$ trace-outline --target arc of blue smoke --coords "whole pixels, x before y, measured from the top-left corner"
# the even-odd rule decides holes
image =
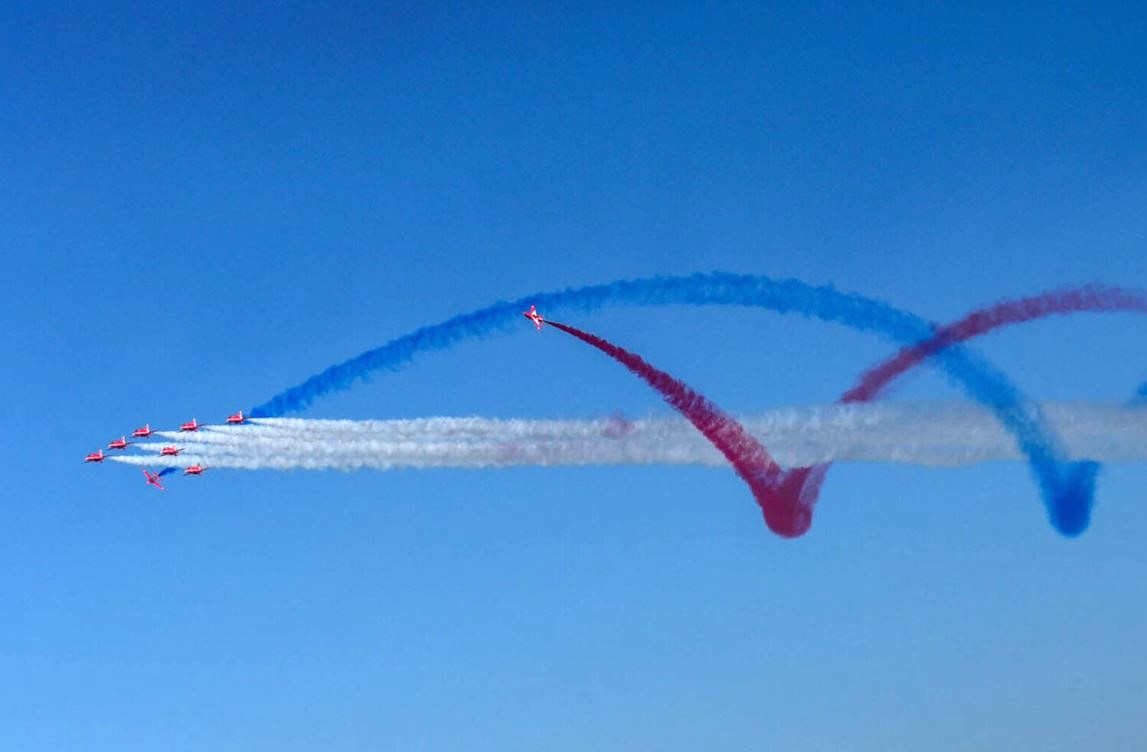
[[[733,305],[764,308],[783,314],[795,313],[861,330],[878,332],[902,344],[913,344],[932,338],[936,325],[920,317],[897,309],[887,303],[827,286],[812,286],[795,279],[777,280],[762,276],[710,273],[679,277],[651,277],[534,294],[491,306],[421,328],[329,368],[250,410],[251,417],[272,417],[305,409],[319,396],[348,388],[374,371],[399,369],[420,352],[446,349],[459,342],[507,330],[518,321],[521,311],[531,303],[547,313],[554,311],[586,313],[613,306],[694,305]],[[970,396],[988,408],[1011,434],[1028,460],[1052,524],[1062,534],[1073,538],[1087,528],[1099,463],[1066,461],[1063,449],[1038,408],[1002,373],[962,345],[953,345],[931,356]]]

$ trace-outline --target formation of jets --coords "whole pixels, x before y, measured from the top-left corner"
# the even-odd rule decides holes
[[[159,479],[169,472],[173,472],[176,468],[169,468],[158,473],[154,473],[146,469],[142,469],[147,484],[161,490],[166,490]],[[532,322],[540,332],[546,320],[537,312],[535,305],[531,305],[528,311],[522,312],[523,316]],[[131,434],[133,438],[150,438],[154,432],[148,423],[136,429]],[[130,444],[125,435],[108,443],[107,448],[113,450],[124,450]],[[197,432],[201,426],[194,417],[193,420],[180,424],[179,432]],[[91,462],[100,463],[108,457],[101,449],[87,455],[84,460],[85,463]],[[225,422],[229,425],[243,424],[248,420],[241,411],[227,417]],[[200,476],[207,468],[198,464],[194,464],[185,468],[183,475]],[[159,456],[178,456],[183,448],[175,446],[163,446],[160,451]]]
[[[161,490],[166,490],[159,479],[168,472],[176,470],[170,467],[167,471],[156,473],[143,469],[147,484]],[[125,435],[108,443],[107,448],[113,450],[123,450],[132,444]],[[101,463],[110,456],[101,449],[86,455],[84,462]],[[148,423],[136,429],[130,434],[134,438],[150,438],[154,432]],[[227,417],[225,422],[229,425],[239,425],[248,422],[242,410]],[[179,432],[197,432],[201,426],[194,417],[191,421],[180,424]],[[185,468],[183,475],[200,476],[207,468],[196,463]],[[176,446],[165,446],[160,449],[159,456],[178,456],[183,449]]]

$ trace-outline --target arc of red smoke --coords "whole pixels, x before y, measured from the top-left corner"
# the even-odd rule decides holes
[[[739,476],[746,482],[762,510],[767,526],[782,537],[797,537],[808,531],[813,510],[830,463],[782,469],[759,441],[711,401],[676,378],[656,368],[637,355],[592,334],[558,322],[546,322],[600,350],[643,379],[680,412],[728,459]],[[864,372],[855,385],[841,396],[840,403],[871,401],[879,397],[895,378],[949,347],[1006,326],[1033,321],[1048,316],[1084,312],[1124,312],[1147,313],[1147,298],[1132,291],[1097,285],[1089,286],[1003,302],[973,312],[953,323],[937,329],[931,339],[900,349],[895,355]]]
[[[779,466],[759,441],[706,397],[671,375],[652,366],[641,357],[590,333],[562,323],[546,320],[549,324],[583,341],[615,359],[661,394],[665,400],[689,420],[730,462],[739,476],[747,483],[762,511],[769,529],[785,537],[796,537],[806,532],[811,523],[811,511],[819,486],[819,481],[807,482],[816,468],[798,468],[786,471]]]
[[[936,330],[933,338],[902,348],[893,356],[864,372],[855,385],[841,396],[838,402],[845,403],[869,401],[878,397],[888,385],[902,374],[948,347],[1007,326],[1028,322],[1054,315],[1063,315],[1082,312],[1114,312],[1147,313],[1147,297],[1131,290],[1095,284],[1012,300],[1006,300],[974,311],[957,321]]]

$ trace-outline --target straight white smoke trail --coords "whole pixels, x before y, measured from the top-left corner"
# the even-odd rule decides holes
[[[159,433],[184,449],[178,458],[154,456],[165,443],[141,443],[133,446],[143,453],[112,456],[115,461],[148,466],[170,461],[220,468],[263,469],[376,469],[450,467],[475,468],[523,465],[680,464],[725,465],[725,458],[685,421],[677,418],[569,420],[539,420],[442,417],[406,420],[360,421],[288,419],[261,419],[249,425],[206,427],[195,433]],[[931,465],[958,465],[990,460],[1018,460],[1024,458],[992,415],[976,406],[861,403],[776,410],[740,420],[784,467],[830,461],[898,462]],[[1078,404],[1043,404],[1049,422],[1061,436],[1071,458],[1110,462],[1147,461],[1147,408]]]

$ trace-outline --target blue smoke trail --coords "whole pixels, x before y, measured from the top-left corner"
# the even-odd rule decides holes
[[[679,277],[657,277],[622,281],[532,295],[508,302],[503,302],[420,329],[329,368],[250,410],[251,417],[273,417],[307,408],[319,396],[347,388],[376,370],[398,370],[420,352],[446,349],[465,339],[489,336],[517,324],[521,311],[531,303],[547,314],[553,311],[587,313],[611,306],[695,305],[733,305],[764,308],[783,314],[794,313],[884,335],[903,344],[915,344],[933,337],[935,327],[931,322],[877,300],[823,286],[812,286],[795,279],[777,280],[762,276],[710,273]],[[1092,462],[1069,462],[1039,410],[1003,374],[961,345],[952,345],[932,357],[972,397],[994,413],[1027,457],[1052,524],[1063,536],[1076,536],[1087,528],[1099,464]]]
[[[176,467],[167,467],[157,473],[157,477],[162,477],[177,471],[179,469]]]

